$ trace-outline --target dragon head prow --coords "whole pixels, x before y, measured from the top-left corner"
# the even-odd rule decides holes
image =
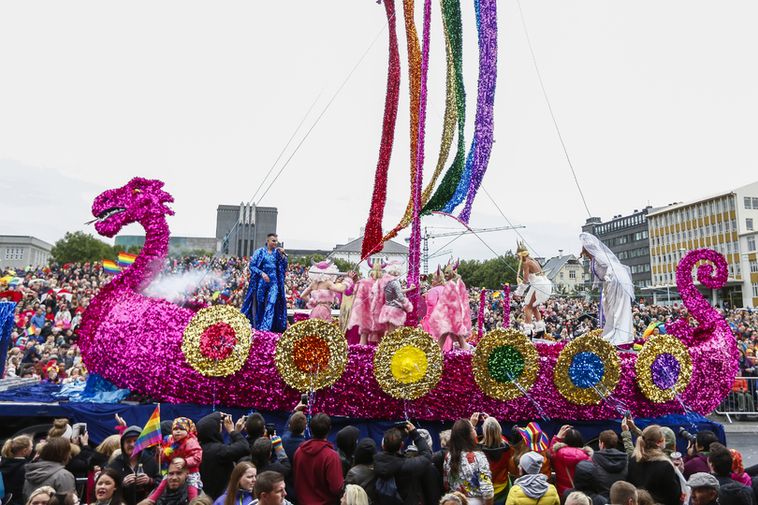
[[[161,181],[135,177],[122,187],[105,191],[95,198],[92,208],[92,213],[96,220],[95,228],[99,234],[108,237],[113,237],[126,225],[136,222],[144,224],[151,219],[160,218],[166,215],[171,215],[175,213],[164,204],[174,201],[173,197],[161,189],[165,183]]]

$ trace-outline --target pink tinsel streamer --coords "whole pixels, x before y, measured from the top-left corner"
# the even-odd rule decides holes
[[[399,52],[396,25],[394,0],[384,0],[385,9],[388,22],[389,40],[389,51],[388,72],[383,125],[379,156],[377,164],[373,194],[368,221],[366,225],[362,247],[362,259],[367,257],[381,249],[382,229],[382,221],[386,200],[388,169],[392,152],[399,97],[400,79],[400,69]]]
[[[480,293],[479,307],[478,314],[478,338],[480,341],[483,336],[484,318],[484,311],[486,300],[486,289],[482,289]]]
[[[503,328],[510,328],[510,295],[511,297],[510,289],[510,285],[506,283],[503,286],[503,301],[502,299],[503,307]]]
[[[420,223],[421,199],[423,176],[425,128],[427,96],[427,85],[429,54],[431,11],[431,0],[425,0],[424,10],[420,96],[419,111],[418,147],[416,161],[416,170],[412,188],[413,204],[413,215],[410,241],[408,283],[415,286],[410,298],[413,308],[407,318],[406,325],[415,326],[418,321],[418,306],[421,301],[420,292],[420,240],[421,236]]]

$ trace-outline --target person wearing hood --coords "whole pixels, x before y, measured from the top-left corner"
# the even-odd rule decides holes
[[[38,461],[26,465],[25,480],[23,487],[24,498],[28,498],[35,489],[44,486],[51,486],[58,495],[76,492],[74,475],[64,468],[71,456],[71,445],[68,439],[61,437],[55,437],[48,440],[40,451]]]
[[[562,496],[564,503],[567,502],[568,496],[575,492],[579,492],[585,495],[590,500],[592,505],[604,505],[608,503],[608,494],[598,494],[596,490],[596,483],[594,475],[594,466],[592,462],[588,461],[580,461],[575,468],[572,488],[564,492]]]
[[[1,454],[0,465],[0,471],[5,490],[5,496],[11,498],[5,505],[24,505],[23,490],[25,478],[25,466],[33,449],[32,439],[29,436],[23,435],[7,439],[3,445]]]
[[[564,425],[553,438],[550,445],[550,455],[552,463],[556,476],[556,486],[559,494],[561,495],[571,487],[575,467],[579,461],[591,460],[592,450],[588,447],[584,447],[583,439],[580,432],[576,429],[569,425]]]
[[[345,484],[357,484],[364,489],[369,497],[370,503],[376,503],[376,477],[374,469],[374,459],[376,452],[376,443],[372,438],[368,437],[360,440],[355,450],[354,457],[354,465],[348,472],[345,478]]]
[[[509,489],[510,482],[508,469],[512,451],[510,446],[507,442],[502,433],[502,428],[499,422],[493,417],[485,417],[482,428],[483,435],[479,442],[479,448],[485,455],[489,463],[495,495],[493,501],[495,505],[501,505],[505,502]]]
[[[244,418],[240,418],[234,425],[230,415],[219,412],[214,412],[199,420],[197,424],[198,442],[199,440],[203,453],[203,458],[200,465],[200,474],[204,487],[203,491],[215,500],[223,493],[225,485],[233,471],[236,462],[248,454],[249,450],[249,445],[241,433],[241,429],[244,425]],[[231,441],[227,444],[223,442],[222,430],[228,434]]]
[[[618,435],[612,430],[605,430],[599,434],[599,446],[600,450],[593,453],[592,457],[592,461],[594,468],[595,490],[602,495],[608,496],[613,483],[620,480],[626,480],[627,475],[628,459],[627,454],[621,451],[616,448],[619,440]]]
[[[331,420],[329,416],[323,413],[318,413],[310,420],[309,427],[313,438],[303,443],[295,453],[293,468],[295,478],[295,488],[299,505],[337,505],[341,498],[344,480],[341,461],[339,456],[327,439],[331,426]]]
[[[122,483],[122,497],[126,505],[134,505],[148,496],[153,486],[160,478],[160,472],[153,452],[147,450],[134,454],[133,450],[137,439],[142,431],[139,426],[130,426],[122,433],[120,441],[121,453],[107,466],[117,473]]]
[[[348,472],[353,465],[353,460],[355,449],[356,449],[360,432],[356,426],[348,425],[337,432],[336,439],[336,444],[342,465],[343,476],[346,476]]]
[[[560,500],[556,487],[548,483],[547,478],[541,471],[544,459],[539,453],[531,451],[522,455],[519,461],[519,472],[521,476],[515,480],[506,500],[506,505],[535,505],[538,503],[541,505],[560,505]]]

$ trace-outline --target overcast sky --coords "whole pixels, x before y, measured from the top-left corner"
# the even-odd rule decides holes
[[[170,225],[174,235],[214,236],[216,205],[248,202],[316,96],[321,98],[282,160],[286,159],[378,34],[376,42],[260,204],[279,207],[279,234],[289,247],[330,247],[357,236],[367,217],[381,133],[387,65],[387,32],[383,6],[371,0],[195,2],[162,0],[119,2],[0,2],[0,233],[33,235],[53,243],[69,230],[85,229],[93,196],[138,175],[163,180],[176,199]],[[524,15],[546,89],[591,213],[604,219],[646,206],[686,201],[758,180],[758,39],[756,2],[523,0]],[[537,255],[552,256],[560,249],[577,253],[580,227],[588,217],[565,158],[537,78],[515,0],[498,1],[499,44],[494,147],[484,185],[513,223],[527,226],[520,231]],[[403,26],[398,18],[403,78],[384,227],[392,227],[403,212],[408,194],[408,99]],[[427,137],[427,173],[436,162],[444,104],[444,46],[438,2],[433,2]],[[464,1],[464,69],[468,97],[467,146],[473,129],[478,66],[473,1]],[[471,225],[479,228],[505,226],[505,220],[481,191],[472,212]],[[474,237],[463,237],[445,249],[465,258],[488,258],[494,255]],[[511,231],[481,235],[497,253],[513,248],[517,234]],[[425,222],[441,234],[461,228],[451,220],[432,218]],[[442,247],[448,238],[431,242],[431,252]],[[420,31],[422,2],[417,0],[417,21]],[[125,231],[142,233],[135,225]]]

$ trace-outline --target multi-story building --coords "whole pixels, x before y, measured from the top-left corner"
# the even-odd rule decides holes
[[[653,282],[655,287],[664,287],[670,292],[676,288],[676,266],[686,252],[693,249],[706,247],[716,250],[725,256],[728,266],[728,278],[726,286],[720,290],[710,292],[712,304],[728,302],[731,306],[755,307],[758,303],[758,258],[756,252],[756,231],[758,224],[758,181],[735,189],[686,203],[673,204],[648,214]]]
[[[553,284],[556,294],[569,295],[576,293],[584,288],[584,268],[581,262],[573,254],[567,255],[562,255],[560,250],[559,255],[548,260],[542,265],[543,272]]]
[[[28,266],[47,266],[51,256],[52,245],[46,242],[31,236],[2,235],[0,238],[0,268],[24,268]]]
[[[242,203],[238,205],[219,205],[217,209],[216,240],[219,240],[220,253],[235,256],[250,256],[256,249],[265,245],[267,234],[276,233],[278,212],[276,207],[259,207],[254,204],[246,204]]]
[[[650,244],[648,238],[648,231],[647,216],[654,210],[650,205],[640,210],[635,209],[633,213],[626,216],[618,215],[603,223],[599,217],[590,217],[582,228],[582,232],[588,232],[594,235],[610,249],[618,258],[620,262],[630,268],[634,285],[636,291],[652,285],[650,254]]]

